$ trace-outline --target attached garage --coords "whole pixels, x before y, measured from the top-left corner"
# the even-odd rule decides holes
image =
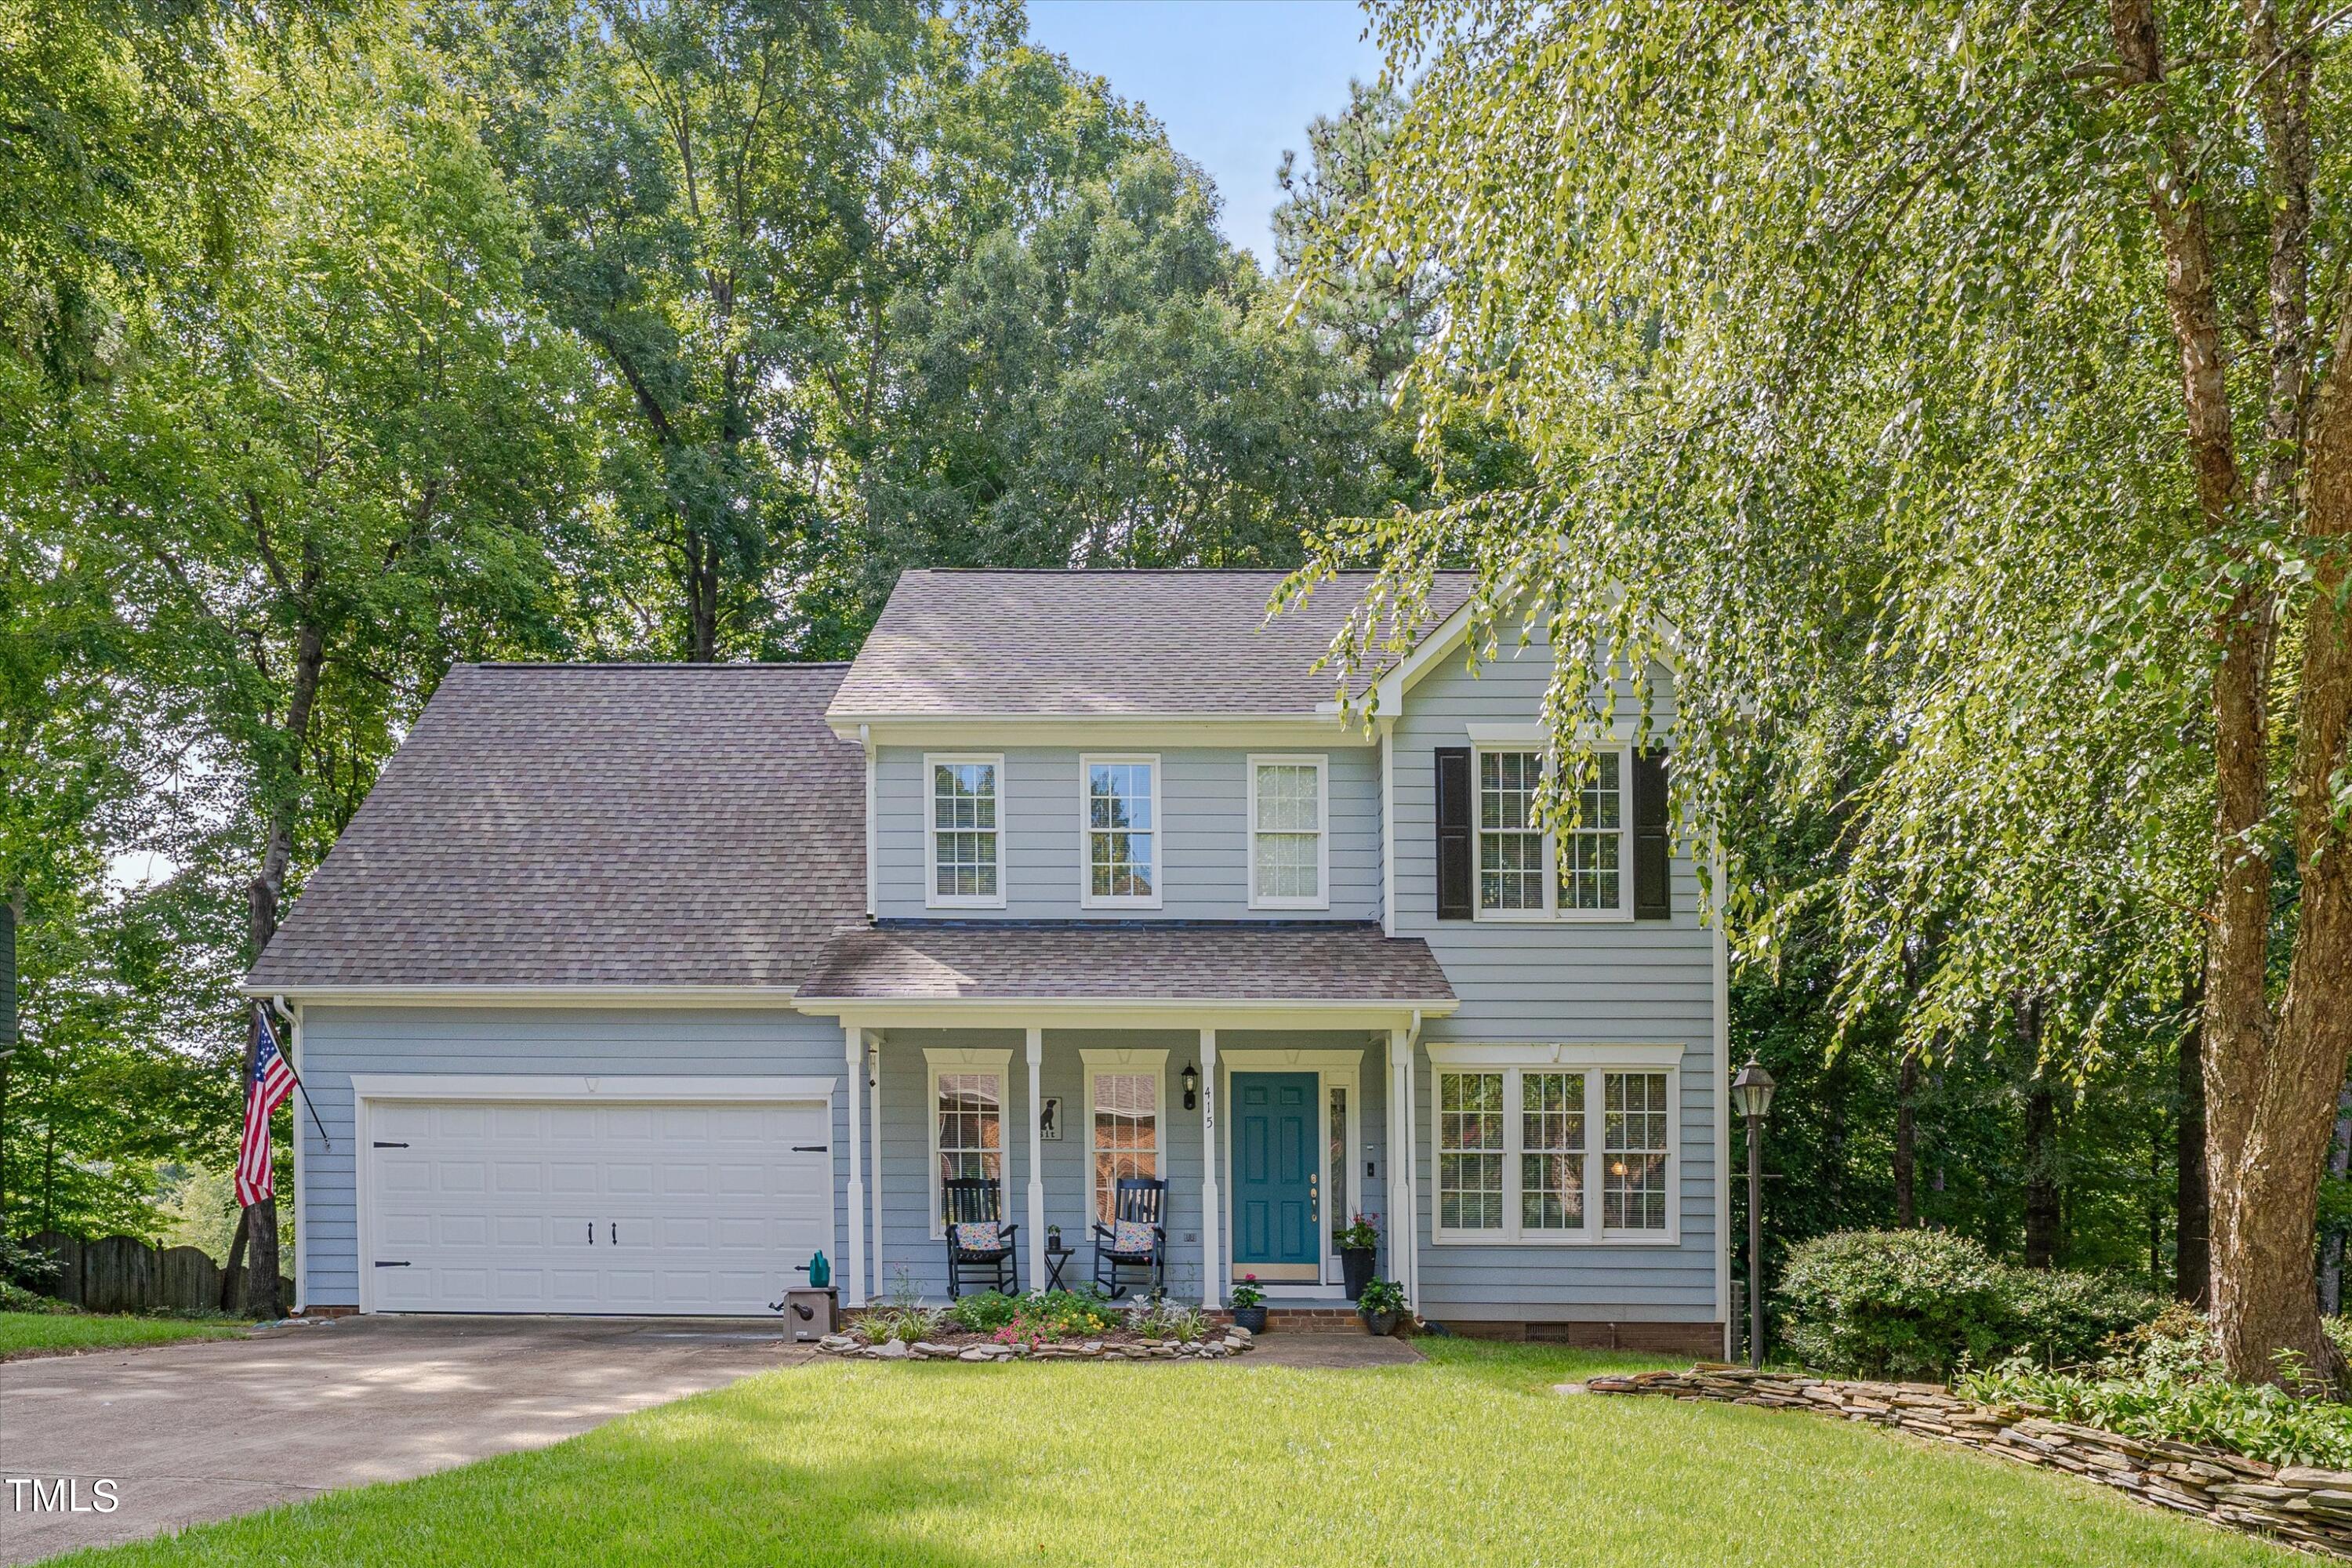
[[[814,1253],[834,1254],[831,1079],[665,1079],[403,1077],[356,1076],[362,1310],[378,1311],[765,1316],[788,1285],[803,1282]]]

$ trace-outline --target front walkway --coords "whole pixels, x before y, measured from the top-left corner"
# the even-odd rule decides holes
[[[775,1324],[712,1321],[423,1318],[362,1318],[254,1337],[0,1363],[0,1478],[72,1479],[86,1509],[97,1479],[112,1479],[120,1505],[112,1513],[35,1511],[29,1489],[0,1489],[0,1563],[21,1563],[81,1546],[126,1541],[365,1483],[407,1479],[507,1451],[545,1447],[626,1413],[686,1396],[811,1354],[780,1340]]]

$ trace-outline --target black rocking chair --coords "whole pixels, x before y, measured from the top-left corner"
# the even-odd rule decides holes
[[[951,1300],[960,1297],[968,1279],[1008,1296],[1018,1294],[1017,1225],[1002,1221],[1002,1192],[998,1182],[985,1178],[950,1179],[943,1183],[948,1256],[948,1292]],[[992,1245],[984,1239],[992,1232]]]
[[[1123,1177],[1115,1184],[1113,1225],[1094,1224],[1092,1234],[1095,1258],[1094,1284],[1113,1300],[1122,1293],[1121,1274],[1140,1274],[1149,1279],[1152,1297],[1165,1292],[1166,1234],[1164,1222],[1165,1180]]]

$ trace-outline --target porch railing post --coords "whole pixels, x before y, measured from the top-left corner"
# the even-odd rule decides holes
[[[1045,1289],[1045,1188],[1042,1171],[1043,1145],[1041,1083],[1043,1027],[1032,1026],[1026,1032],[1028,1092],[1026,1111],[1029,1131],[1026,1242],[1028,1286],[1033,1292]]]
[[[1215,1107],[1217,1091],[1216,1032],[1213,1028],[1202,1028],[1199,1038],[1202,1075],[1200,1096],[1202,1112],[1203,1170],[1202,1187],[1202,1305],[1211,1310],[1223,1305],[1220,1230],[1222,1211]]]

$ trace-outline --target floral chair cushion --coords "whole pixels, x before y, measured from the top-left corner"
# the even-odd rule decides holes
[[[956,1244],[960,1250],[982,1253],[1001,1251],[1003,1245],[1001,1234],[1001,1221],[961,1222],[954,1226]]]
[[[1124,1255],[1150,1254],[1155,1246],[1154,1226],[1145,1221],[1121,1220],[1114,1226],[1111,1251]]]

